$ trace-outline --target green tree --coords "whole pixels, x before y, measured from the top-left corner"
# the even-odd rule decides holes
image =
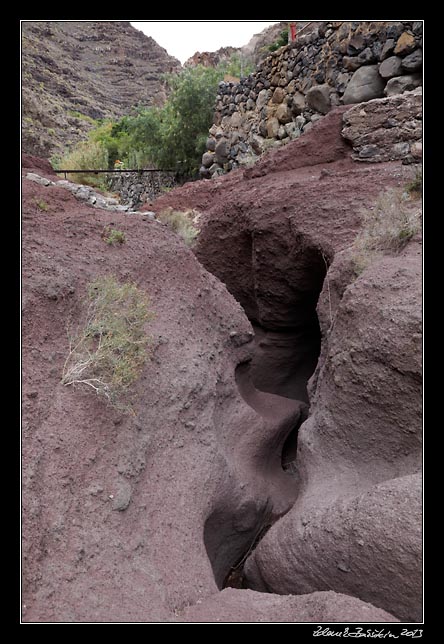
[[[162,108],[150,108],[141,111],[137,117],[129,118],[127,123],[130,138],[135,150],[144,151],[144,156],[161,169],[174,169],[182,176],[191,176],[196,173],[199,167],[209,129],[212,123],[214,105],[218,84],[221,79],[221,73],[218,69],[199,66],[192,68],[186,68],[178,74],[169,74],[167,80],[171,92],[167,101]]]

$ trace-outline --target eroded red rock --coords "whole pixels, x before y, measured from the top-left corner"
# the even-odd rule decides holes
[[[418,238],[397,256],[374,261],[358,279],[341,259],[360,228],[359,210],[372,204],[383,187],[405,185],[413,170],[398,163],[355,164],[341,135],[343,108],[332,111],[305,136],[272,153],[250,171],[234,171],[222,178],[185,185],[146,207],[157,211],[168,206],[204,212],[195,255],[160,223],[140,216],[99,211],[77,201],[64,189],[23,180],[23,490],[24,620],[29,621],[164,621],[207,616],[217,622],[233,610],[241,621],[288,616],[289,604],[301,621],[339,616],[355,621],[367,621],[370,615],[383,621],[419,617],[419,568],[418,511],[407,531],[404,509],[397,514],[396,491],[420,469],[419,386],[420,254]],[[67,325],[81,315],[87,284],[102,274],[136,282],[150,296],[155,317],[149,326],[153,354],[135,387],[135,416],[122,414],[85,390],[62,386],[60,379],[68,348]],[[354,567],[338,558],[329,531],[341,530],[339,507],[347,516],[346,542],[357,526],[352,509],[368,501],[381,529],[367,532],[378,557],[368,553],[363,569],[352,573],[353,583],[342,582]],[[250,551],[264,525],[274,523],[246,564],[247,579],[256,584],[256,574],[268,579],[266,589],[278,593],[302,593],[325,590],[309,572],[317,565],[319,577],[331,575],[330,586],[355,598],[285,598],[231,589],[218,593],[231,569]],[[382,572],[380,588],[369,590],[364,573],[376,562],[394,567],[397,587],[390,596]],[[312,557],[300,532],[302,520],[310,511],[317,517],[315,541],[323,556]],[[282,471],[284,446],[305,417],[309,400],[311,414],[299,430],[293,474]],[[126,244],[116,248],[103,243],[103,228],[110,225],[125,232]],[[391,555],[380,549],[390,518]],[[275,549],[286,553],[280,561],[260,554]],[[44,174],[41,163],[28,161],[26,170]],[[404,495],[418,506],[418,496],[410,485]],[[248,316],[260,331],[254,343]],[[401,555],[404,545],[410,551],[405,570]],[[289,580],[296,569],[301,576],[294,587]],[[395,500],[391,513],[385,510],[386,499]],[[295,565],[292,553],[298,551],[304,559]],[[402,584],[411,583],[412,589],[403,594]],[[335,561],[334,575],[324,567]]]
[[[377,608],[354,597],[333,592],[316,592],[305,595],[277,595],[266,593],[261,593],[250,590],[238,590],[231,588],[226,588],[220,593],[198,603],[180,614],[177,619],[186,622],[212,622],[273,623],[277,622],[290,623],[318,622],[327,623],[343,622],[348,623],[397,622],[397,619],[385,611]]]

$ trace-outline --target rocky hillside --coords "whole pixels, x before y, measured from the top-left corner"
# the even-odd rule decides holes
[[[103,21],[24,21],[22,26],[22,151],[48,157],[84,137],[91,125],[91,119],[122,116],[137,105],[161,104],[166,96],[161,79],[161,74],[180,68],[180,63],[153,40],[131,26],[129,22]]]
[[[217,67],[220,63],[229,61],[232,55],[240,51],[240,48],[230,47],[223,47],[213,52],[197,52],[184,63],[184,67],[194,67],[198,65],[202,65],[206,67]]]
[[[354,241],[363,228],[362,211],[373,212],[383,189],[404,192],[416,169],[397,160],[358,161],[342,131],[357,123],[360,110],[374,113],[369,104],[334,108],[302,137],[268,154],[254,167],[182,186],[146,206],[157,213],[168,207],[201,211],[200,233],[193,251],[151,214],[128,213],[90,207],[57,182],[47,162],[27,157],[23,171],[23,481],[23,620],[27,622],[398,622],[422,620],[421,409],[421,230],[400,247],[369,253],[359,265]],[[93,282],[106,275],[137,286],[148,297],[154,317],[146,323],[150,355],[132,388],[132,414],[115,407],[83,383],[67,386],[61,381],[70,347],[67,331],[78,328],[89,310],[86,295]],[[401,206],[417,216],[422,204],[419,197],[404,198],[385,207],[389,217]],[[107,244],[103,236],[111,227],[125,233],[122,244]],[[391,106],[376,102],[376,113]],[[394,231],[405,242],[405,228]],[[46,176],[52,181],[39,182],[34,175]]]

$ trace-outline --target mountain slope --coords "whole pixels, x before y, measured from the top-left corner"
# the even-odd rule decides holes
[[[161,78],[163,74],[180,68],[180,62],[171,56],[151,38],[131,26],[129,22],[118,21],[23,21],[22,26],[22,139],[23,151],[47,157],[82,138],[91,126],[91,119],[122,116],[136,105],[162,104],[166,96]]]

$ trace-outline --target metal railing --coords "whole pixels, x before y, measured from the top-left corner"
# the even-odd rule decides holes
[[[140,173],[138,174],[155,172],[170,173],[172,174],[176,172],[175,170],[143,169],[98,169],[90,170],[92,169],[79,170],[61,169],[59,170],[54,170],[54,172],[60,174],[64,174],[65,179],[67,178],[66,174],[81,173],[79,174],[86,173],[98,174],[101,173]]]

